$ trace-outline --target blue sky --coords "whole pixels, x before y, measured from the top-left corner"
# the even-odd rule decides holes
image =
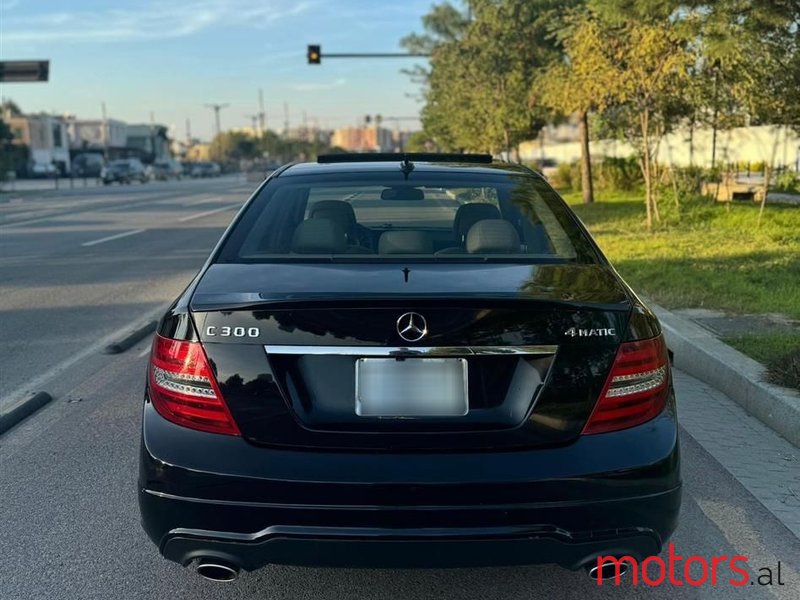
[[[315,117],[321,127],[353,126],[365,114],[417,116],[421,104],[412,97],[418,89],[400,70],[420,59],[329,59],[319,66],[307,66],[305,55],[307,43],[320,43],[324,52],[371,52],[400,51],[398,40],[406,34],[421,29],[421,16],[429,10],[432,0],[0,0],[0,59],[51,59],[50,82],[42,84],[3,84],[0,94],[17,102],[25,112],[43,111],[74,114],[86,118],[99,118],[103,101],[110,116],[132,122],[148,122],[152,110],[156,121],[174,127],[174,135],[184,137],[186,117],[191,120],[192,135],[208,139],[213,129],[213,113],[202,105],[210,102],[231,103],[221,114],[223,129],[250,125],[246,115],[258,112],[258,89],[263,88],[269,128],[283,128],[283,102],[289,104],[291,126],[301,125],[304,110],[310,124]]]

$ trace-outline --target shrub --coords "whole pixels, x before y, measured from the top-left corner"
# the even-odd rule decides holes
[[[774,189],[778,191],[800,193],[800,173],[788,171],[784,171],[775,177]]]
[[[674,167],[670,169],[669,177],[674,178],[675,184],[674,188],[672,179],[667,186],[672,192],[676,186],[678,193],[681,198],[688,196],[700,194],[703,181],[713,181],[713,176],[708,168],[707,170],[697,166],[690,166],[688,167]]]
[[[593,173],[595,185],[597,189],[609,191],[631,191],[643,185],[643,178],[636,157],[631,157],[626,158],[606,157],[598,164],[594,165]]]
[[[554,187],[570,190],[580,190],[581,188],[580,184],[581,180],[579,167],[577,163],[560,163],[553,177],[553,183]]]

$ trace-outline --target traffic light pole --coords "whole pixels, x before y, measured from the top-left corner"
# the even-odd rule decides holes
[[[350,58],[363,59],[402,58],[429,57],[429,53],[358,53],[354,52],[336,53],[322,53],[320,45],[307,45],[307,56],[308,64],[321,64],[322,58]]]
[[[422,53],[326,53],[323,58],[396,58],[419,57],[428,57],[430,54]],[[321,59],[324,55],[320,55]]]

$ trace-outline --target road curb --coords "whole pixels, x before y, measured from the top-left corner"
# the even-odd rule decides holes
[[[800,448],[800,396],[792,390],[764,382],[764,366],[722,342],[702,327],[657,305],[649,304],[662,324],[668,346],[674,353],[674,366],[724,393],[752,415],[796,446]]]
[[[157,324],[157,320],[152,320],[133,331],[119,341],[112,343],[105,347],[104,353],[109,354],[118,354],[127,350],[149,334],[155,331]]]
[[[10,407],[4,409],[0,414],[0,434],[6,432],[21,421],[53,400],[52,396],[48,392],[40,391],[11,404]]]

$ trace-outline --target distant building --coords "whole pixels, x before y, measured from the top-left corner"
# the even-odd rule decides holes
[[[8,125],[14,135],[13,143],[26,145],[30,148],[31,170],[37,165],[55,165],[62,174],[67,174],[71,169],[67,125],[65,121],[61,116],[48,115],[44,113],[19,116],[13,116],[9,113],[4,116],[4,120]]]
[[[126,129],[126,144],[129,154],[137,156],[145,163],[167,160],[171,158],[170,149],[170,141],[168,135],[168,130],[166,126],[154,124],[138,124],[136,125],[128,125]]]
[[[170,150],[173,157],[180,160],[184,160],[191,150],[193,148],[201,144],[200,140],[196,138],[189,139],[172,139],[170,142]],[[206,148],[209,144],[205,144]]]
[[[353,127],[349,128],[343,128],[334,130],[329,144],[334,147],[339,147],[347,151],[368,152],[392,152],[396,150],[396,145],[393,139],[393,132],[388,129],[377,127]]]
[[[185,160],[189,162],[201,162],[210,160],[210,144],[204,143],[196,143],[186,147],[184,157]]]
[[[300,140],[312,143],[316,142],[322,144],[326,145],[330,142],[333,132],[328,130],[320,129],[313,127],[301,126],[288,129],[284,137],[287,139]]]
[[[125,149],[127,142],[127,126],[124,122],[113,119],[82,119],[72,118],[67,121],[67,126],[69,138],[69,146],[73,153],[77,151],[109,151],[109,155],[113,156]]]

